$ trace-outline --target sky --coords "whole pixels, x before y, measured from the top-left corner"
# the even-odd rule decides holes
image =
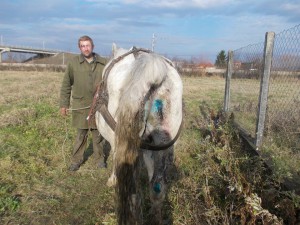
[[[214,62],[218,53],[222,50],[226,52],[264,41],[266,31],[272,31],[278,33],[300,24],[300,0],[295,0],[1,0],[0,6],[1,10],[0,15],[0,45],[8,45],[50,49],[79,53],[77,43],[79,36],[88,35],[94,40],[95,47],[94,51],[104,56],[110,56],[112,43],[116,43],[120,47],[129,49],[133,46],[149,49],[170,58],[183,58],[188,59],[197,58],[202,61]]]

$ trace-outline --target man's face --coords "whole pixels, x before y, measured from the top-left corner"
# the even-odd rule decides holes
[[[87,58],[93,57],[92,56],[93,48],[91,42],[89,41],[80,41],[80,50],[83,55]]]

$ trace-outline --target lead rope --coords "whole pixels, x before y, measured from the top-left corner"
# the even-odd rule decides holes
[[[66,159],[65,155],[64,146],[66,142],[68,135],[68,129],[67,122],[67,118],[65,118],[65,137],[63,142],[62,147],[61,149],[64,162],[65,166],[68,165],[66,163]]]
[[[67,121],[67,117],[66,116],[64,120],[65,132],[65,136],[61,149],[62,156],[63,156],[64,163],[67,167],[66,159],[66,156],[64,147],[66,142],[68,138],[69,133]],[[85,107],[79,108],[70,108],[66,110],[68,111],[76,111],[81,110],[88,109],[91,107],[89,106]]]
[[[79,108],[72,109],[74,108],[67,109],[67,111],[76,111],[85,109],[89,109],[91,107],[89,106],[85,107]]]

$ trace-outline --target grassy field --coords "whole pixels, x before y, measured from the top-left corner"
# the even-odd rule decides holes
[[[90,146],[87,151],[88,161],[74,174],[67,170],[70,160],[75,132],[70,123],[70,118],[64,119],[58,113],[59,90],[63,74],[51,72],[26,72],[0,71],[0,224],[71,224],[115,224],[114,189],[107,187],[106,182],[111,170],[111,158],[107,170],[97,170]],[[231,125],[231,118],[221,114],[216,128],[213,120],[222,107],[225,82],[221,77],[183,77],[184,87],[184,128],[175,147],[175,165],[166,202],[164,206],[164,224],[186,225],[209,224],[295,224],[299,219],[300,197],[293,192],[284,190],[266,168],[261,160],[246,153],[247,146],[240,139],[237,132]],[[152,219],[147,217],[147,211],[145,211],[145,225]]]

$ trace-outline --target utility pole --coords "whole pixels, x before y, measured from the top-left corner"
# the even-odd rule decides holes
[[[156,37],[154,33],[153,32],[152,41],[152,52],[154,52],[154,49],[156,41]]]

